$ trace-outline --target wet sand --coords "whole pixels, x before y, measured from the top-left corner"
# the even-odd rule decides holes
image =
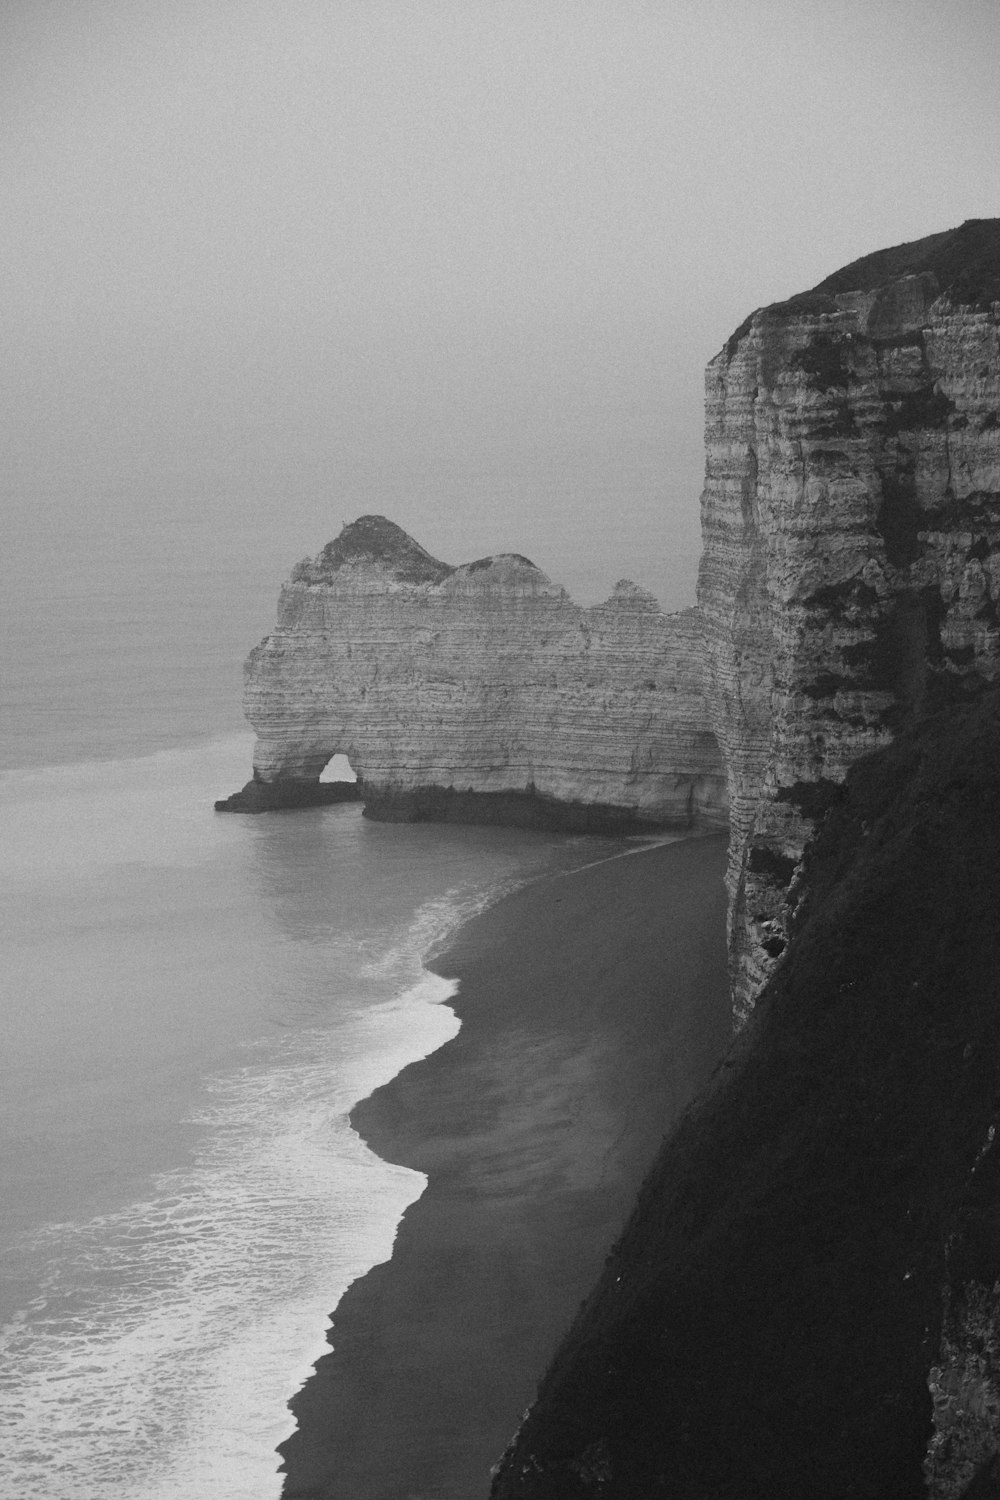
[[[378,1154],[426,1173],[430,1184],[401,1222],[392,1259],[353,1284],[336,1309],[331,1337],[334,1347],[292,1405],[300,1430],[284,1447],[288,1500],[486,1500],[491,1468],[509,1440],[559,1340],[601,1269],[665,1133],[728,1045],[730,1033],[724,945],[724,834],[653,847],[533,883],[468,923],[432,968],[461,982],[453,1004],[463,1023],[457,1037],[357,1106],[352,1122]]]

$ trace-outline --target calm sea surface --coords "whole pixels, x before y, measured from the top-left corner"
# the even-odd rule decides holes
[[[0,1248],[0,1493],[24,1500],[187,1500],[195,1494],[238,1500],[279,1495],[274,1445],[291,1430],[285,1404],[323,1349],[328,1314],[350,1281],[389,1254],[398,1217],[423,1189],[423,1177],[375,1158],[346,1122],[351,1104],[455,1033],[449,986],[420,962],[465,917],[535,872],[592,860],[595,844],[510,831],[371,824],[352,806],[256,818],[213,815],[211,802],[247,779],[252,741],[239,727],[240,660],[271,618],[276,578],[194,515],[132,523],[108,510],[103,526],[63,515],[57,537],[41,515],[22,512],[8,552],[0,621],[6,643],[0,782]]]

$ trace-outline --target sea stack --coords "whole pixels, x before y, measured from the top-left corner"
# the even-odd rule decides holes
[[[316,558],[299,564],[281,591],[276,629],[250,654],[245,670],[245,711],[257,734],[253,782],[228,802],[230,810],[254,811],[320,799],[320,774],[334,752],[346,753],[357,775],[367,815],[381,819],[495,822],[601,833],[726,824],[725,775],[705,696],[703,634],[697,609],[665,615],[649,592],[622,580],[605,603],[582,609],[527,558],[509,553],[454,567],[436,560],[391,520],[366,515],[348,526]]]

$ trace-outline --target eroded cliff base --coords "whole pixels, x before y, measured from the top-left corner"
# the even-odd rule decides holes
[[[703,827],[725,827],[724,816],[716,823],[688,806],[675,817],[646,817],[641,809],[598,802],[567,801],[530,791],[474,792],[434,786],[416,789],[364,791],[365,815],[381,821],[462,823],[507,826],[548,831],[616,836],[654,833],[667,830],[691,829],[697,823]]]
[[[359,783],[348,781],[288,780],[268,782],[253,777],[238,791],[223,799],[215,800],[214,811],[251,814],[331,805],[362,800],[362,790]]]
[[[238,791],[213,803],[216,812],[255,814],[364,801],[364,815],[379,821],[408,823],[427,822],[516,827],[541,831],[608,836],[650,835],[667,831],[694,830],[709,831],[725,827],[725,814],[691,806],[672,817],[646,817],[640,808],[567,801],[529,791],[476,792],[436,786],[400,790],[368,789],[361,782],[300,780],[291,779],[266,782],[254,777]]]
[[[853,769],[807,860],[808,907],[796,913],[789,952],[708,1097],[685,1116],[645,1185],[632,1220],[545,1381],[495,1484],[493,1500],[581,1500],[585,1497],[770,1500],[868,1500],[995,1495],[1000,1405],[1000,1153],[993,1143],[1000,1104],[997,1044],[1000,1019],[1000,694],[991,692],[973,706],[925,722]]]

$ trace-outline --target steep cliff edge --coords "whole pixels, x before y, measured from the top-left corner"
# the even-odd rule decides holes
[[[456,568],[439,562],[385,517],[365,516],[348,526],[316,559],[299,564],[282,590],[276,628],[251,654],[246,665],[245,710],[257,734],[253,783],[227,802],[230,809],[253,811],[319,799],[319,776],[333,753],[345,753],[356,771],[367,814],[382,818],[496,821],[597,831],[725,822],[725,776],[704,696],[702,633],[696,609],[666,616],[649,593],[623,580],[604,604],[582,609],[527,559],[518,555],[491,556]]]
[[[1000,1498],[1000,1156],[997,1152],[1000,929],[1000,641],[1000,221],[971,221],[957,230],[864,258],[804,295],[751,315],[709,367],[700,592],[714,720],[727,763],[732,817],[728,879],[731,970],[737,1013],[750,1021],[710,1092],[665,1146],[630,1222],[498,1471],[494,1500],[647,1500],[656,1493],[694,1500]]]
[[[850,764],[888,742],[907,717],[974,693],[1000,669],[1000,221],[980,221],[859,260],[809,292],[752,314],[708,367],[706,394],[706,472],[698,609],[665,616],[647,593],[623,582],[604,605],[582,610],[524,557],[506,554],[455,567],[439,562],[384,517],[363,517],[295,572],[282,591],[276,629],[251,655],[246,668],[246,712],[258,735],[252,783],[218,806],[248,812],[361,794],[372,816],[499,821],[599,831],[724,821],[728,794],[732,840],[728,877],[731,968],[736,1012],[742,1018],[784,951],[804,845]],[[361,787],[321,790],[318,775],[337,750],[349,755]]]
[[[753,314],[709,365],[706,383],[706,480],[702,503],[703,551],[699,583],[715,727],[728,768],[732,832],[729,873],[731,964],[737,1013],[744,1014],[784,949],[804,844],[850,764],[887,742],[908,716],[975,692],[1000,670],[1000,220],[980,221],[857,261],[807,293]]]
[[[992,690],[975,705],[935,716],[852,769],[805,863],[807,895],[792,923],[788,953],[708,1097],[693,1107],[664,1148],[625,1231],[498,1472],[493,1500],[647,1500],[659,1494],[675,1500],[900,1500],[1000,1494],[1000,1243],[997,1038],[1000,1016],[1000,693]]]

